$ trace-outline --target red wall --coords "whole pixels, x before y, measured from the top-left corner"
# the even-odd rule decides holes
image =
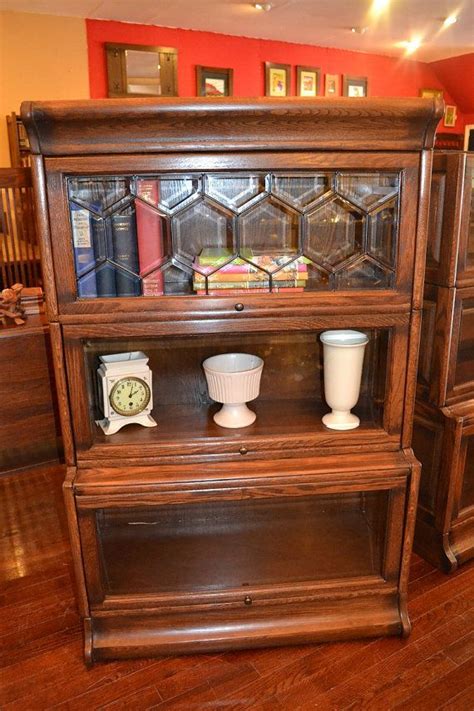
[[[446,89],[453,96],[455,104],[462,113],[469,114],[474,114],[474,53],[471,53],[435,62],[430,65],[436,73]]]
[[[106,64],[104,46],[106,42],[169,46],[178,48],[178,87],[180,96],[196,96],[195,65],[234,68],[234,97],[264,96],[264,61],[292,64],[291,95],[296,95],[296,65],[320,66],[323,76],[327,73],[368,76],[369,96],[401,97],[418,96],[421,88],[438,88],[443,90],[446,103],[455,103],[429,64],[379,55],[306,45],[225,35],[216,33],[108,21],[86,20],[89,59],[90,93],[92,98],[102,98],[107,96]],[[462,132],[464,123],[462,115],[459,110],[456,127],[449,129],[440,126],[441,131]]]

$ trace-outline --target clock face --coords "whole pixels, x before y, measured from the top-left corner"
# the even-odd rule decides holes
[[[147,383],[143,380],[137,377],[127,377],[121,379],[116,382],[111,391],[109,397],[110,405],[117,414],[124,416],[133,416],[138,414],[145,410],[150,400],[150,389]]]

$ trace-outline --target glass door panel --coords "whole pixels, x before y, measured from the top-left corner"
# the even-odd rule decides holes
[[[197,295],[227,295],[276,292],[297,293],[305,291],[390,288],[394,286],[398,243],[398,221],[400,178],[398,173],[353,173],[340,171],[317,173],[276,173],[253,172],[249,174],[221,173],[102,177],[70,177],[67,182],[78,294],[81,298],[124,296]]]
[[[96,524],[100,547],[105,593],[111,595],[218,591],[256,586],[303,583],[312,581],[369,576],[382,576],[388,509],[389,491],[377,491],[259,500],[220,501],[131,509],[102,509],[96,513]]]

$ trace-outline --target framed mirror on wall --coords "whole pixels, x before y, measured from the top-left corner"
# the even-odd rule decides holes
[[[175,48],[141,45],[119,44],[105,43],[107,61],[108,83],[108,98],[151,96],[178,96],[177,75],[177,52]]]

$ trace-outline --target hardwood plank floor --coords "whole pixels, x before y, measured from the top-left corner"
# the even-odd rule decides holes
[[[287,711],[363,709],[425,711],[472,711],[474,707],[474,561],[448,577],[414,555],[411,567],[409,608],[414,630],[408,639],[389,638],[226,653],[102,663],[87,671],[82,661],[82,633],[74,599],[71,563],[61,491],[63,471],[60,467],[44,467],[0,478],[0,553],[1,575],[0,598],[0,707],[2,711],[56,709],[88,711],[94,709],[210,711],[250,709],[254,711]]]

